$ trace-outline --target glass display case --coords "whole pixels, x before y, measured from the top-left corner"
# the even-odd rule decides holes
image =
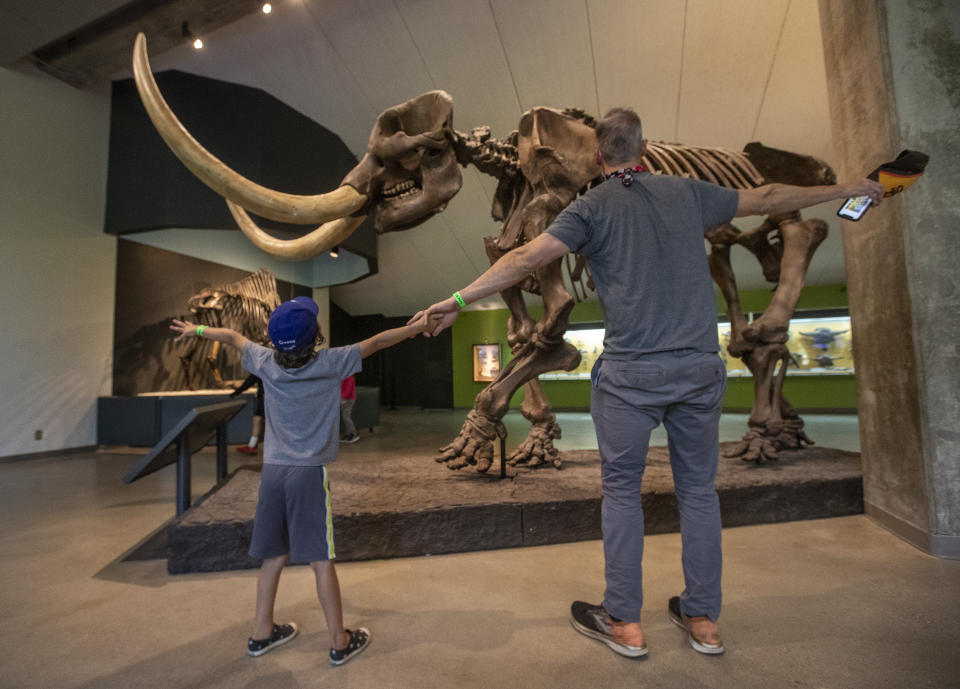
[[[580,365],[572,371],[554,371],[543,374],[538,378],[542,380],[589,380],[592,367],[603,350],[603,342],[605,330],[601,324],[591,324],[581,325],[570,325],[564,336],[564,340],[576,347],[581,355]]]
[[[808,314],[800,312],[791,320],[786,344],[791,356],[788,365],[787,375],[813,376],[832,375],[854,375],[854,367],[850,318],[846,309]],[[589,380],[591,369],[603,350],[604,329],[602,324],[593,323],[571,326],[564,336],[565,340],[577,348],[581,355],[581,364],[574,371],[553,371],[541,375],[540,380]],[[729,377],[743,377],[751,375],[745,364],[739,358],[728,355],[727,348],[730,338],[730,322],[720,322],[717,327],[721,348],[721,356],[725,361]]]
[[[854,375],[854,367],[850,319],[848,315],[831,315],[804,317],[802,313],[791,320],[786,345],[790,354],[787,372],[788,376]],[[722,322],[717,325],[721,347],[721,355],[726,364],[728,377],[742,377],[751,375],[745,364],[739,358],[728,355],[727,348],[730,338],[730,323]]]

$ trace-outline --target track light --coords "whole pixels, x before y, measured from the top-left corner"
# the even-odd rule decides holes
[[[188,39],[192,39],[194,49],[199,50],[203,48],[203,43],[202,39],[194,35],[192,31],[190,30],[187,22],[182,22],[182,36]]]
[[[272,5],[269,3],[263,3],[262,8],[262,13],[267,14],[271,13],[272,9]]]
[[[339,246],[334,246],[330,251],[329,253],[330,257],[337,259],[339,255]]]

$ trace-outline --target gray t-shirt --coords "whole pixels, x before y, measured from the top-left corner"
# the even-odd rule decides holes
[[[690,349],[705,352],[718,352],[717,311],[704,243],[704,231],[734,218],[738,203],[738,192],[697,180],[645,173],[634,176],[633,184],[626,188],[617,177],[601,184],[568,205],[546,231],[586,258],[604,314],[605,334],[603,357],[609,359],[632,359],[651,352]]]
[[[263,462],[267,464],[302,466],[318,466],[328,464],[336,460],[339,440],[339,406],[341,381],[361,370],[362,360],[359,348],[355,345],[318,351],[316,358],[299,368],[289,369],[279,366],[274,359],[274,350],[247,341],[242,350],[242,364],[245,369],[259,377],[264,387],[266,415]]]

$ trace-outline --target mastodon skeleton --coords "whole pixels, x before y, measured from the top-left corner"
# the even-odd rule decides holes
[[[452,128],[452,98],[443,91],[432,91],[382,112],[373,128],[366,153],[332,193],[301,197],[270,190],[240,176],[204,149],[183,127],[165,103],[150,72],[144,36],[136,39],[133,67],[137,87],[150,118],[173,152],[206,184],[224,196],[240,228],[258,247],[276,256],[295,259],[311,257],[340,244],[370,213],[378,233],[410,229],[443,210],[462,184],[460,167],[470,164],[499,179],[491,215],[502,223],[499,237],[484,240],[491,262],[540,234],[569,202],[597,181],[595,121],[582,111],[536,108],[523,114],[517,130],[503,141],[492,139],[488,127],[475,128],[468,136]],[[755,377],[755,397],[748,432],[734,454],[759,462],[776,457],[778,449],[809,443],[802,421],[781,393],[788,355],[785,344],[789,320],[798,299],[812,254],[826,236],[826,224],[791,213],[769,217],[756,229],[744,233],[728,223],[708,231],[710,269],[727,303],[731,324],[730,353],[743,359]],[[521,411],[531,424],[531,432],[509,459],[515,465],[561,464],[552,440],[561,436],[555,415],[536,378],[543,372],[575,369],[581,356],[563,337],[575,299],[564,287],[562,260],[557,260],[501,294],[510,311],[507,340],[515,357],[479,395],[457,438],[437,458],[453,469],[472,464],[483,473],[492,463],[494,440],[505,432],[501,420],[516,389],[526,386]],[[730,188],[744,189],[770,182],[812,185],[834,182],[829,166],[813,158],[750,144],[744,152],[652,142],[644,162],[652,172],[702,179]],[[729,257],[730,247],[740,244],[759,259],[766,279],[778,285],[772,302],[760,318],[749,324],[740,305]],[[280,240],[257,228],[246,211],[278,221],[321,225],[298,239]],[[528,315],[522,291],[540,293],[545,308],[539,323]],[[568,266],[575,285],[590,278],[580,258]]]

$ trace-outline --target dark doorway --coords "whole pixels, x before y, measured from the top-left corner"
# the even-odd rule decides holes
[[[434,338],[418,337],[404,341],[374,354],[364,361],[363,371],[356,378],[358,385],[380,387],[382,405],[389,409],[400,407],[416,407],[434,409],[453,409],[452,370],[452,337],[449,329]],[[399,327],[406,324],[408,317],[386,317],[379,315],[351,316],[331,301],[330,312],[331,346],[342,346],[362,340],[386,329]]]
[[[453,409],[452,372],[452,329],[449,328],[436,337],[425,338],[423,369],[423,388],[421,394],[421,407],[432,409]]]

